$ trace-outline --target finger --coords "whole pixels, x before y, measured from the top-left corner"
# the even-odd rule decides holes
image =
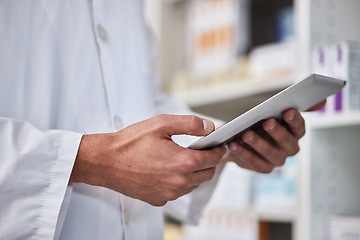
[[[226,153],[226,149],[224,146],[222,146],[209,150],[194,150],[186,149],[191,152],[191,156],[194,160],[195,164],[193,170],[194,172],[215,167],[217,166],[223,157]]]
[[[254,170],[252,166],[242,158],[240,157],[238,153],[239,149],[239,144],[235,142],[231,142],[228,146],[229,148],[229,152],[226,156],[224,161],[228,161],[235,162],[239,167],[250,170]]]
[[[229,149],[231,153],[228,160],[235,162],[235,163],[241,167],[261,173],[269,173],[274,169],[275,165],[272,164],[257,154],[245,147],[235,142],[231,142],[229,146]]]
[[[180,135],[184,134],[188,135],[203,136],[208,134],[215,129],[215,124],[211,121],[207,119],[204,119],[194,115],[168,115],[162,114],[164,115],[159,115],[150,120],[154,121],[155,128],[156,127],[161,130],[162,134],[170,136],[175,135]]]
[[[191,183],[190,187],[191,186],[199,185],[212,179],[215,173],[216,169],[216,167],[211,168],[193,172],[190,176]]]
[[[290,131],[291,131],[295,138],[300,139],[305,133],[305,121],[299,112],[295,111],[294,109],[290,109],[283,114],[283,118],[285,122],[286,122],[288,126]]]
[[[265,131],[269,134],[279,147],[280,147],[285,150],[285,152],[289,155],[294,155],[299,151],[298,140],[298,139],[293,136],[292,133],[289,132],[287,128],[278,123],[275,119],[271,118],[273,119],[269,119],[263,123],[263,127]]]
[[[305,111],[315,111],[320,109],[324,107],[326,103],[326,99],[324,100],[312,107]]]
[[[261,157],[265,159],[270,163],[276,166],[282,166],[285,162],[286,157],[286,153],[280,148],[271,144],[267,141],[257,135],[255,132],[251,131],[247,131],[242,137],[244,142],[246,143],[259,154],[260,154]]]

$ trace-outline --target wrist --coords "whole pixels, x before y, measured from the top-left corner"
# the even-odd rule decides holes
[[[80,182],[94,185],[98,185],[100,183],[96,180],[96,176],[95,172],[97,168],[97,164],[98,146],[97,141],[101,136],[100,134],[94,135],[83,135],[81,140],[76,158],[74,164],[70,178],[70,182]]]

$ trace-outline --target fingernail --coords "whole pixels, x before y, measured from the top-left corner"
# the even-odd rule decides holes
[[[232,152],[237,152],[238,148],[237,144],[232,143],[232,144],[229,145],[229,150]]]
[[[292,112],[290,116],[289,117],[289,121],[290,121],[294,120],[295,116],[295,112]]]
[[[264,128],[266,131],[273,131],[275,128],[275,120],[269,119],[271,120],[269,120],[265,123]]]
[[[214,128],[214,126],[212,122],[213,121],[207,120],[203,120],[203,126],[204,130],[208,133],[212,132]]]
[[[250,143],[253,142],[254,138],[254,133],[250,132],[248,132],[243,135],[243,139],[246,143]]]

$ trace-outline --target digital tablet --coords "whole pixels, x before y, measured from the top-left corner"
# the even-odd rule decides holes
[[[345,81],[315,74],[313,74],[305,79],[294,84],[268,99],[246,112],[229,122],[212,132],[208,135],[203,137],[191,144],[188,148],[197,150],[206,149],[210,149],[232,140],[237,135],[246,130],[250,129],[258,123],[262,121],[274,117],[280,120],[283,112],[289,109],[295,109],[300,112],[308,109],[325,99],[329,96],[336,93],[344,87],[347,81]]]

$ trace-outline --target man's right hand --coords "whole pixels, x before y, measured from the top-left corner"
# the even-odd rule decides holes
[[[162,206],[168,201],[174,200],[196,189],[200,184],[209,180],[214,176],[216,167],[226,152],[225,146],[209,150],[192,150],[181,147],[172,140],[171,136],[180,134],[203,136],[214,130],[214,125],[211,121],[194,116],[159,115],[132,125],[116,133],[84,135],[80,144],[70,181],[75,182],[81,182],[93,185],[106,187],[126,195],[146,202],[155,206]]]

